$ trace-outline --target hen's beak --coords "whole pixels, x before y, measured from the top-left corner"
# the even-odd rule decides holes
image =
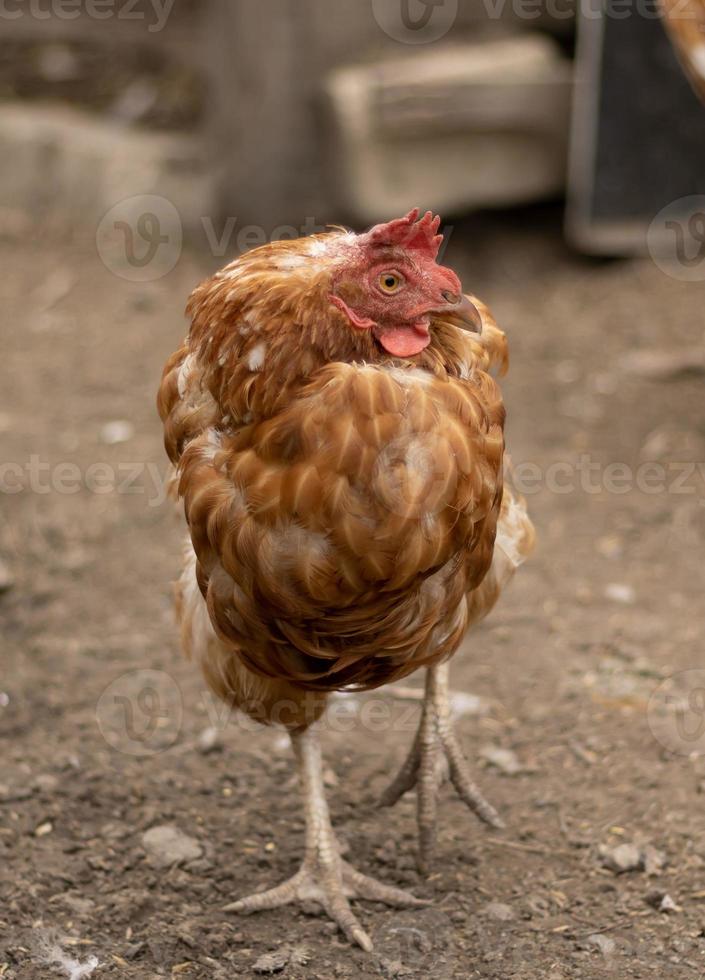
[[[448,304],[435,311],[462,329],[478,334],[482,333],[482,318],[477,308],[465,295],[444,291],[443,295]]]

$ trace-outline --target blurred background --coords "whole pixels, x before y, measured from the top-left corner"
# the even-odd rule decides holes
[[[372,222],[398,212],[417,199],[449,216],[567,198],[570,242],[584,250],[619,254],[645,250],[647,226],[662,207],[702,190],[702,110],[685,76],[703,93],[702,3],[690,0],[614,0],[604,8],[597,0],[524,0],[371,0],[332,7],[323,0],[268,0],[265,15],[256,4],[174,0],[7,0],[2,14],[0,89],[3,99],[0,202],[10,223],[30,212],[33,226],[87,230],[123,195],[157,192],[174,202],[188,231],[203,239],[203,212],[261,227],[268,234],[281,226],[338,220]]]
[[[100,976],[229,978],[267,971],[260,958],[300,935],[309,963],[288,976],[399,976],[571,980],[596,976],[695,977],[705,970],[702,912],[705,835],[701,815],[705,783],[703,550],[705,539],[705,38],[702,0],[578,0],[168,0],[2,0],[0,18],[0,978],[22,980],[70,972],[56,960],[44,969],[35,939],[55,930],[68,956],[100,959]],[[182,311],[193,286],[246,248],[342,222],[359,229],[415,207],[438,209],[445,225],[445,260],[490,307],[508,335],[513,364],[505,382],[510,453],[538,529],[539,547],[498,608],[453,663],[458,724],[484,790],[507,818],[507,835],[493,839],[445,800],[438,873],[427,882],[414,871],[413,799],[382,815],[371,801],[401,760],[416,722],[414,688],[382,693],[394,710],[394,725],[380,734],[359,723],[366,697],[345,699],[353,728],[327,733],[328,783],[336,822],[362,867],[433,900],[430,911],[360,910],[381,954],[374,962],[333,939],[323,919],[291,909],[240,921],[219,911],[228,901],[294,869],[298,851],[275,844],[300,833],[294,793],[277,794],[291,777],[291,761],[277,732],[246,733],[217,710],[178,651],[169,584],[178,570],[182,529],[165,497],[167,469],[154,402],[162,365],[188,329]],[[178,854],[150,854],[142,835],[167,825],[188,837]]]

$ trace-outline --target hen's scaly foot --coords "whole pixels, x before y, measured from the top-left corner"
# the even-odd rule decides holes
[[[417,787],[417,818],[419,826],[419,868],[424,874],[428,871],[435,847],[437,820],[437,793],[446,769],[453,785],[461,798],[482,821],[497,829],[503,828],[504,824],[495,809],[484,797],[472,778],[468,763],[452,728],[448,691],[448,663],[428,669],[422,716],[412,749],[396,777],[381,797],[380,806],[390,806],[397,802],[404,793],[413,788]]]
[[[291,879],[269,890],[249,896],[226,906],[224,912],[248,913],[276,908],[295,902],[314,902],[322,906],[330,918],[334,920],[349,940],[356,943],[369,952],[373,948],[371,940],[350,908],[349,899],[358,898],[381,902],[396,907],[421,907],[428,903],[401,889],[383,883],[361,873],[345,861],[338,859],[331,864],[324,864],[321,859],[313,860],[306,858],[301,867]]]
[[[246,913],[277,908],[290,903],[313,901],[321,905],[350,941],[355,942],[368,952],[372,950],[372,941],[350,909],[349,898],[367,899],[399,907],[420,907],[428,903],[401,889],[380,882],[361,873],[341,858],[338,844],[331,824],[323,786],[320,749],[315,731],[310,730],[291,736],[300,771],[306,818],[306,847],[304,860],[301,867],[291,879],[271,889],[246,897],[226,906],[224,910],[229,912]]]

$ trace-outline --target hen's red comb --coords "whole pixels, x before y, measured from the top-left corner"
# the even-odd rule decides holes
[[[365,236],[369,244],[379,247],[386,246],[399,246],[424,253],[432,260],[436,259],[444,237],[438,233],[441,222],[440,216],[434,216],[431,211],[427,211],[421,219],[417,221],[419,214],[419,208],[414,208],[405,217],[375,226]]]

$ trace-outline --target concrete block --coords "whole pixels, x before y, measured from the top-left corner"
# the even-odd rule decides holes
[[[85,238],[95,237],[96,230],[105,213],[125,199],[141,195],[157,195],[170,201],[178,211],[184,231],[202,230],[201,217],[210,214],[210,181],[205,169],[200,141],[189,137],[140,131],[69,108],[10,103],[0,106],[0,231],[9,232],[25,223],[27,232],[51,236]]]
[[[573,68],[550,39],[536,34],[491,41],[435,46],[427,52],[415,52],[413,56],[340,69],[330,74],[325,85],[332,119],[332,150],[333,172],[342,204],[358,218],[372,222],[403,211],[416,204],[452,214],[475,208],[515,205],[558,194],[565,184]]]

